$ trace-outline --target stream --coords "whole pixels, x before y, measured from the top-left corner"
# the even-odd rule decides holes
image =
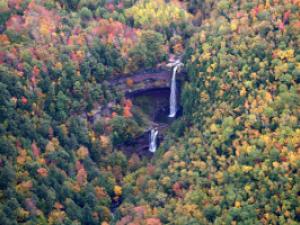
[[[169,87],[149,89],[130,93],[126,93],[126,97],[132,101],[134,107],[140,110],[146,115],[150,122],[149,127],[140,135],[134,138],[134,141],[128,145],[123,145],[119,146],[123,153],[129,158],[134,154],[136,154],[142,159],[150,160],[163,140],[164,136],[168,129],[170,124],[180,115],[179,104],[178,104],[180,97],[180,86],[178,87],[178,83],[176,77],[177,70],[184,65],[178,60],[167,65],[173,68],[171,81]],[[122,203],[122,197],[112,202],[111,211],[112,216],[114,217],[116,211]],[[141,78],[136,78],[136,80]]]

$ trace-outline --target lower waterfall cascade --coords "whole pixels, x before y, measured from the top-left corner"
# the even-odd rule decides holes
[[[158,130],[154,128],[155,129],[151,129],[150,136],[150,140],[149,151],[154,153],[156,151],[157,147],[157,142]]]

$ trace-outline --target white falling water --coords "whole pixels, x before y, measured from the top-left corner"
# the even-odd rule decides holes
[[[177,96],[176,91],[177,93],[176,80],[176,73],[178,68],[183,65],[179,60],[176,60],[174,63],[170,64],[168,64],[174,66],[173,69],[173,71],[171,83],[170,100],[170,110],[169,117],[173,118],[174,117],[176,116],[177,110]]]
[[[151,129],[150,141],[149,150],[149,151],[154,153],[156,151],[157,147],[157,140],[158,130],[156,129]]]

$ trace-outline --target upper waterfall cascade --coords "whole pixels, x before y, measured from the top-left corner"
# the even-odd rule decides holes
[[[183,66],[183,64],[180,60],[176,60],[175,62],[167,64],[169,65],[167,66],[173,67],[173,71],[171,83],[170,100],[170,110],[169,117],[173,118],[174,117],[176,116],[177,110],[177,93],[176,77],[176,73],[179,67]]]

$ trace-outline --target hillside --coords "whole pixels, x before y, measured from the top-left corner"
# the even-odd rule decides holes
[[[0,0],[0,224],[61,224],[173,225],[228,224],[285,224],[295,225],[300,223],[300,83],[300,0],[218,1],[202,0],[187,1],[141,0],[137,1],[121,0]],[[179,106],[177,118],[169,119],[165,110],[169,93],[165,84],[161,90],[159,80],[145,78],[155,76],[154,70],[160,70],[171,75],[170,62],[174,63],[175,59],[181,59],[183,66],[180,71]],[[156,153],[147,152],[148,132],[154,125],[159,130],[159,145]],[[143,95],[128,96],[129,90],[139,90]],[[123,93],[115,86],[116,81],[123,81]],[[146,92],[146,87],[153,83],[154,92]]]

